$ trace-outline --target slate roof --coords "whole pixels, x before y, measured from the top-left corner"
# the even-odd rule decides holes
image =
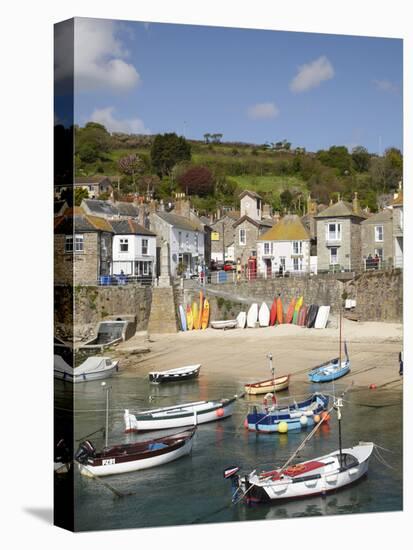
[[[262,200],[262,198],[260,195],[253,191],[248,190],[245,190],[239,195],[239,199],[241,199],[245,196],[248,195],[254,198],[257,198]]]
[[[238,219],[233,225],[234,229],[236,227],[245,221],[247,221],[251,223],[257,227],[271,227],[275,224],[273,220],[266,219],[260,220],[255,220],[251,218],[246,215],[242,216],[244,217]]]
[[[108,232],[113,233],[113,228],[106,219],[100,217],[88,215],[79,207],[74,207],[66,210],[63,215],[55,218],[54,229],[55,233],[60,234],[69,234],[74,232]]]
[[[139,211],[138,207],[134,204],[130,202],[122,201],[118,201],[120,202],[116,202],[114,206],[117,210],[119,215],[125,216],[136,217],[139,215]]]
[[[364,225],[367,224],[373,224],[381,222],[388,222],[392,220],[393,212],[389,209],[385,209],[373,215],[372,215],[361,223]]]
[[[354,211],[352,204],[346,201],[341,200],[331,205],[317,214],[316,218],[344,217],[349,216],[357,217],[361,218],[365,218],[365,215]]]
[[[141,225],[135,222],[134,220],[129,219],[127,220],[119,220],[111,221],[110,224],[112,227],[115,234],[121,234],[123,235],[132,234],[150,236],[156,236],[155,233],[148,230]]]
[[[111,181],[110,180],[107,176],[97,175],[93,175],[95,176],[79,177],[75,177],[75,184],[79,184],[98,183],[102,183],[100,182],[107,180]]]
[[[118,215],[118,209],[111,203],[106,201],[95,199],[83,199],[82,204],[85,203],[90,212],[97,215],[116,216]]]
[[[165,212],[156,212],[156,215],[169,224],[180,229],[192,231],[203,231],[202,225],[182,216],[176,214]]]
[[[287,215],[282,218],[268,231],[260,236],[258,240],[273,241],[289,241],[310,240],[310,236],[307,230],[297,215]]]

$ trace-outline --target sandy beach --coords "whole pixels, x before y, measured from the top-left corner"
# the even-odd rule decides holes
[[[120,359],[121,369],[124,376],[145,376],[151,369],[163,370],[196,363],[202,363],[202,374],[209,376],[232,376],[239,382],[241,388],[244,383],[265,379],[270,376],[267,354],[271,351],[277,376],[290,373],[292,377],[290,388],[295,383],[307,383],[307,372],[316,365],[338,356],[339,332],[337,328],[328,328],[320,330],[303,328],[293,325],[282,325],[275,327],[250,329],[216,330],[210,328],[204,331],[180,332],[176,334],[164,334],[138,335],[118,346],[112,353]],[[343,323],[343,335],[347,342],[352,368],[345,381],[359,387],[368,387],[374,383],[378,389],[402,390],[402,378],[398,373],[398,354],[402,347],[403,328],[401,324],[372,322],[358,323],[346,320]],[[146,353],[139,353],[144,344],[150,351]]]

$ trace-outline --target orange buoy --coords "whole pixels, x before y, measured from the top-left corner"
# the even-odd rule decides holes
[[[243,424],[246,429],[248,429],[248,422],[247,417],[244,421],[244,424]]]
[[[224,414],[224,410],[222,407],[216,410],[216,416],[218,417],[222,417]]]
[[[323,411],[325,412],[322,412],[320,416],[321,416],[321,418],[324,422],[328,422],[330,420],[330,416],[327,412]]]
[[[371,385],[370,383],[369,389],[376,389],[377,387],[377,385],[373,383]]]

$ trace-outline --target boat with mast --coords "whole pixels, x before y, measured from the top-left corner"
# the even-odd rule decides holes
[[[318,495],[324,495],[348,486],[354,483],[367,474],[369,460],[374,448],[374,442],[360,442],[355,446],[343,449],[341,427],[343,398],[336,398],[329,412],[336,409],[339,429],[338,433],[339,449],[323,456],[302,462],[293,464],[294,459],[318,430],[327,417],[322,418],[285,463],[279,468],[258,473],[256,469],[250,473],[241,477],[237,474],[241,467],[235,466],[228,468],[224,471],[224,478],[231,479],[233,493],[231,501],[235,504],[243,500],[248,503],[257,502],[277,502],[300,498],[306,498]]]
[[[344,349],[345,357],[343,361],[342,356],[342,309],[340,306],[339,315],[339,356],[317,366],[308,373],[308,376],[311,382],[330,382],[342,377],[350,371],[351,365],[346,342],[344,340]]]
[[[276,378],[275,375],[275,370],[273,366],[273,358],[272,353],[268,353],[267,356],[269,363],[270,370],[272,374],[272,378],[267,380],[260,381],[253,383],[245,384],[244,388],[245,392],[250,395],[265,394],[269,392],[274,392],[281,391],[287,389],[289,385],[290,375],[281,376]]]

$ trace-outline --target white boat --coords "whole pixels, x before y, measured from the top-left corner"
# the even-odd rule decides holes
[[[330,311],[330,306],[320,306],[317,315],[314,326],[314,328],[318,329],[322,329],[326,328]]]
[[[135,415],[130,413],[127,408],[124,414],[125,432],[132,432],[173,428],[190,426],[224,419],[232,414],[237,396],[231,398],[213,401],[202,401],[149,410],[141,411]]]
[[[247,314],[247,327],[250,328],[255,328],[258,320],[258,305],[257,303],[253,303],[250,307]]]
[[[255,471],[239,479],[239,489],[249,502],[280,501],[290,499],[301,498],[319,495],[323,495],[354,483],[367,473],[369,460],[375,444],[368,442],[361,442],[357,445],[350,448],[335,451],[329,454],[291,466],[283,470],[278,469],[267,472],[256,473]]]
[[[223,329],[223,330],[236,328],[238,326],[238,322],[235,318],[234,320],[229,320],[211,321],[210,325],[211,325],[212,328],[217,329]]]
[[[247,316],[246,312],[243,311],[239,313],[236,319],[237,320],[238,328],[240,328],[244,329],[246,326]]]
[[[259,322],[260,327],[267,327],[269,326],[270,318],[270,310],[265,302],[263,302],[260,307],[258,316]]]
[[[88,357],[80,366],[73,368],[59,355],[54,355],[54,374],[55,378],[74,383],[105,379],[113,375],[119,368],[119,362],[109,357]]]
[[[183,457],[191,452],[196,426],[184,432],[146,441],[127,444],[122,444],[104,448],[101,452],[97,452],[92,443],[86,439],[80,446],[75,456],[81,474],[88,477],[121,474],[159,466]]]
[[[173,382],[191,379],[198,377],[201,366],[201,364],[196,364],[163,371],[153,371],[149,373],[149,377],[150,381],[154,383]]]

